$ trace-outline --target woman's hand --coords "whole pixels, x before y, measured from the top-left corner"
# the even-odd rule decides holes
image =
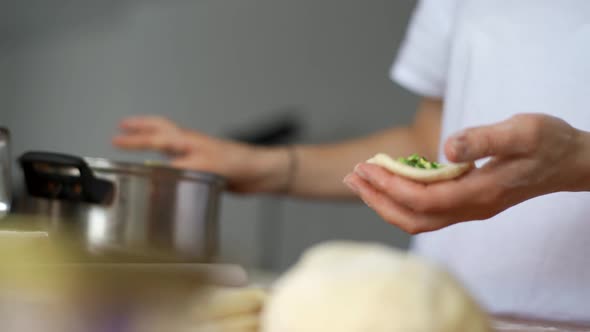
[[[120,134],[113,138],[113,144],[117,147],[130,150],[148,150],[160,152],[171,158],[170,163],[173,167],[217,173],[227,178],[230,190],[241,193],[266,192],[279,191],[283,183],[288,162],[288,155],[282,149],[269,149],[216,138],[182,128],[165,118],[153,116],[142,116],[124,119],[120,124]]]
[[[447,158],[453,162],[469,162],[488,157],[492,157],[483,167],[474,169],[459,179],[431,184],[417,183],[392,174],[378,166],[365,163],[360,164],[343,181],[386,221],[412,234],[436,230],[460,222],[487,219],[517,204],[534,197],[560,191],[583,191],[589,189],[590,141],[588,133],[577,130],[562,120],[551,116],[538,114],[520,114],[498,124],[467,129],[449,138],[444,147]]]

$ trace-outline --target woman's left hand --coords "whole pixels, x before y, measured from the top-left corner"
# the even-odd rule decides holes
[[[463,130],[448,139],[444,147],[447,158],[453,162],[471,162],[487,157],[492,157],[483,167],[474,169],[458,179],[430,184],[418,183],[393,174],[378,166],[366,163],[360,164],[343,180],[364,202],[388,222],[412,234],[436,230],[460,222],[487,219],[517,204],[534,197],[560,191],[584,191],[590,189],[590,134],[577,130],[562,120],[551,116],[539,114],[520,114],[496,124]]]

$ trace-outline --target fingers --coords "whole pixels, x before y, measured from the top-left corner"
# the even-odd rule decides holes
[[[444,221],[434,217],[416,213],[407,208],[402,205],[397,203],[385,194],[377,190],[367,182],[357,175],[353,173],[345,178],[345,183],[371,208],[383,219],[387,222],[400,228],[407,233],[414,234],[430,231],[440,228]]]
[[[128,132],[138,132],[147,133],[154,132],[165,129],[176,128],[176,125],[170,121],[162,117],[156,116],[139,116],[135,117],[131,117],[123,119],[119,124],[119,126],[123,131]]]
[[[119,135],[113,138],[112,144],[120,148],[132,150],[152,150],[171,155],[177,155],[186,153],[187,149],[188,149],[187,142],[177,135],[162,133],[147,134],[143,133],[137,134],[127,134]]]
[[[182,131],[172,122],[164,118],[156,116],[141,116],[126,118],[120,122],[121,134],[114,137],[111,143],[120,148],[134,150],[153,150],[170,155],[175,155],[185,153],[187,146],[186,140],[181,135]]]
[[[414,202],[420,198],[425,196],[425,185],[423,184],[410,181],[405,181],[401,178],[394,175],[382,167],[375,165],[365,163],[361,163],[355,167],[354,172],[360,177],[382,192],[385,193],[397,201],[406,206],[412,206]],[[407,183],[400,183],[400,180]],[[403,188],[402,192],[399,191]]]
[[[114,137],[112,141],[114,145],[120,148],[136,150],[146,150],[152,148],[152,143],[149,138],[149,136],[141,135],[119,135]]]
[[[393,174],[381,167],[372,164],[362,163],[355,168],[355,173],[364,180],[379,191],[385,194],[392,200],[416,212],[423,213],[436,213],[459,209],[467,203],[485,204],[496,197],[490,185],[491,181],[488,176],[476,171],[460,179],[430,184],[418,183]]]
[[[204,172],[209,172],[213,171],[208,166],[198,162],[194,159],[194,158],[191,157],[187,158],[177,158],[173,160],[170,162],[170,166],[181,169],[196,170]]]
[[[490,195],[468,195],[460,194],[445,201],[445,194],[452,194],[452,190],[445,193],[447,187],[442,185],[438,186],[417,184],[399,177],[389,174],[388,176],[393,179],[388,183],[393,184],[398,181],[399,191],[395,191],[373,184],[383,180],[372,182],[363,179],[356,171],[346,177],[344,181],[365,203],[387,222],[400,228],[407,233],[416,234],[433,231],[458,223],[470,220],[484,220],[498,213],[502,209],[496,209],[491,203],[499,196],[494,193]],[[408,197],[417,197],[414,201],[403,197],[403,191],[409,192]],[[429,198],[431,194],[430,189],[435,189],[433,198]],[[367,174],[372,173],[368,170]],[[448,188],[457,188],[453,186]]]
[[[471,128],[462,131],[450,137],[445,144],[444,148],[447,158],[454,162],[471,162],[482,158],[494,156],[509,156],[526,152],[530,150],[536,142],[538,127],[538,122],[535,116],[527,115],[520,115],[499,123],[491,125]]]

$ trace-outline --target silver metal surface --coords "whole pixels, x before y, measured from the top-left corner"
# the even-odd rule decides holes
[[[4,217],[11,209],[12,194],[11,181],[11,164],[10,141],[10,134],[8,129],[4,128],[0,128],[0,218]]]
[[[161,257],[165,259],[193,262],[207,262],[216,254],[218,241],[218,211],[224,184],[223,179],[214,174],[180,170],[168,167],[114,162],[105,159],[91,158],[84,158],[96,177],[110,181],[114,184],[114,195],[111,203],[102,205],[26,196],[18,206],[17,212],[48,217],[51,221],[50,234],[76,234],[90,252],[98,255],[111,253],[126,255],[135,259]]]

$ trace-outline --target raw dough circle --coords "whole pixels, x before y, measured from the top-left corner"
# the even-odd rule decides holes
[[[324,332],[328,331],[349,332],[491,332],[488,317],[456,280],[443,270],[419,258],[379,244],[336,241],[322,244],[307,250],[297,264],[278,280],[263,310],[261,325],[261,332]]]
[[[443,164],[441,168],[435,169],[423,169],[410,166],[400,162],[383,153],[379,153],[366,162],[383,167],[393,173],[409,179],[424,183],[429,183],[453,179],[465,173],[474,167],[474,163],[459,163]]]

